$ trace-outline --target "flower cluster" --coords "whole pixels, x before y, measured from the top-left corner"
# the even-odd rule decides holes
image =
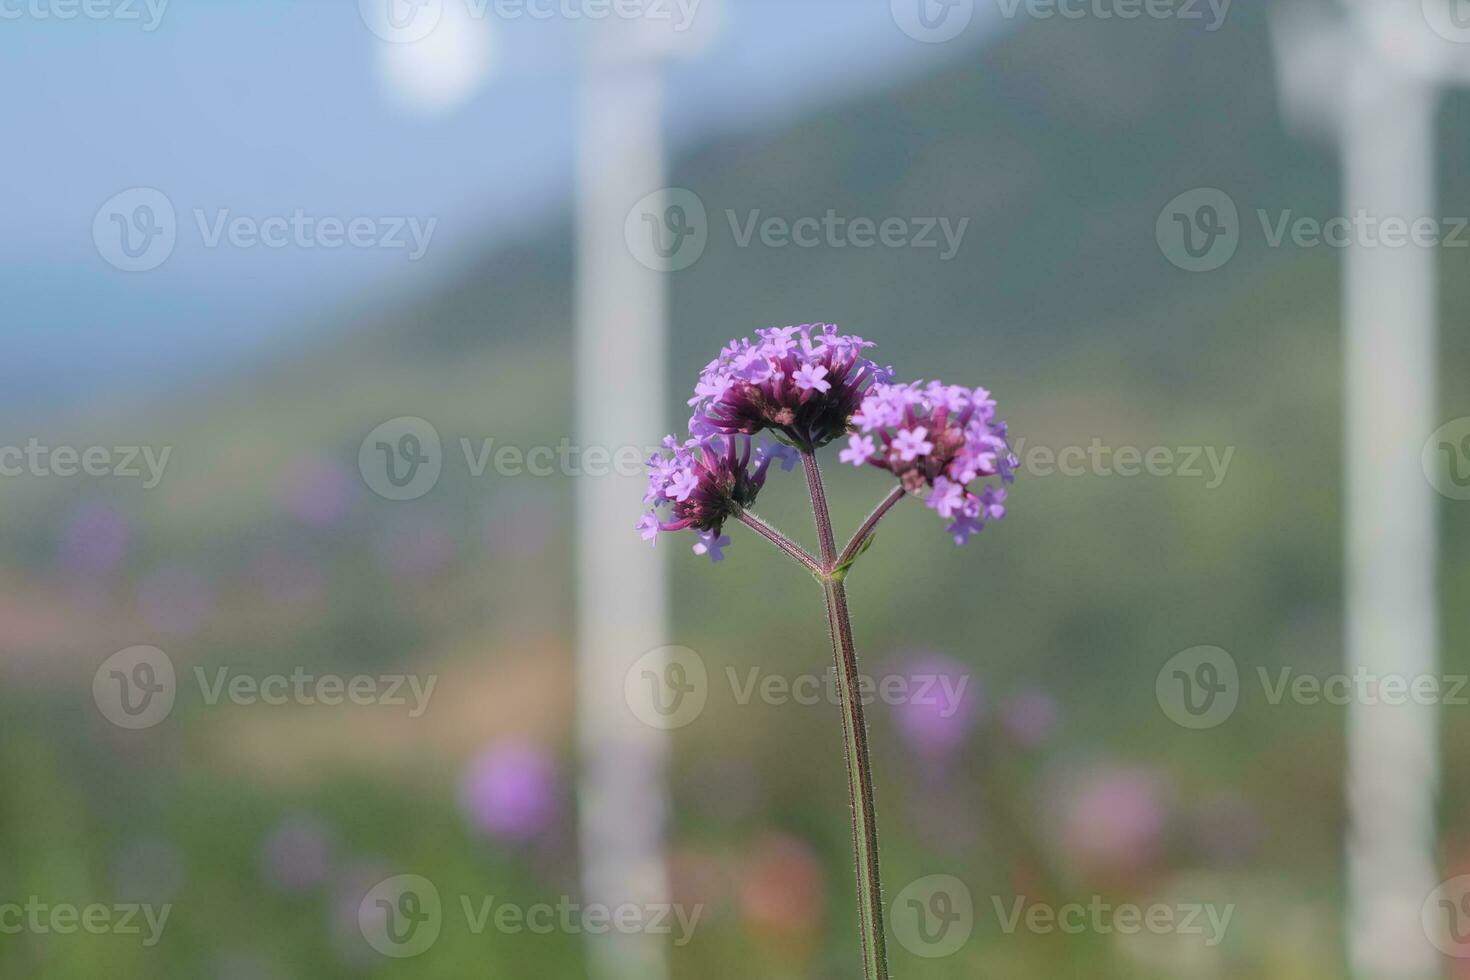
[[[650,475],[644,501],[655,509],[644,515],[637,525],[644,539],[655,542],[659,533],[693,529],[700,538],[693,550],[717,562],[723,558],[722,550],[731,540],[720,533],[725,521],[753,503],[772,462],[779,458],[787,470],[795,463],[795,454],[787,447],[774,448],[763,446],[755,453],[749,436],[716,436],[679,441],[671,435],[664,440],[665,452],[654,454],[649,460]],[[661,521],[658,507],[670,507],[670,519]]]
[[[788,442],[804,450],[815,450],[846,434],[854,411],[871,385],[890,381],[892,373],[863,356],[863,350],[874,345],[856,336],[839,334],[834,324],[779,327],[757,331],[757,340],[743,339],[732,342],[703,370],[690,405],[694,408],[689,431],[695,436],[755,434],[768,429],[776,431]]]
[[[637,522],[644,539],[655,542],[659,533],[693,529],[699,537],[693,551],[719,562],[730,539],[721,535],[724,522],[752,505],[773,460],[789,471],[802,453],[811,453],[846,434],[852,437],[839,459],[857,466],[872,465],[893,472],[907,492],[928,497],[928,506],[949,522],[948,530],[961,545],[988,521],[1004,517],[1006,490],[988,479],[1011,482],[1017,461],[1006,443],[1006,425],[995,418],[995,404],[988,391],[939,383],[894,384],[892,368],[881,368],[863,353],[874,344],[824,323],[758,330],[755,337],[732,341],[701,373],[694,395],[687,442],[670,435],[649,461],[650,475],[645,502],[653,508]],[[778,442],[753,445],[751,437],[768,430]]]
[[[972,389],[937,382],[875,385],[850,421],[858,429],[838,458],[856,466],[873,465],[895,474],[907,492],[918,495],[928,489],[928,507],[947,521],[957,544],[963,544],[989,520],[1000,520],[1005,514],[1006,489],[993,483],[977,483],[975,493],[969,485],[995,477],[1008,484],[1018,462],[1006,443],[1006,423],[995,419],[995,402],[984,388]]]

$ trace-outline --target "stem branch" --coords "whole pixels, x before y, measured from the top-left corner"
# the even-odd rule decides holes
[[[905,489],[900,485],[893,489],[865,520],[838,558],[836,564],[837,569],[850,562],[858,555],[867,539],[871,536],[879,522],[894,505],[905,496]]]
[[[738,515],[738,520],[769,541],[790,557],[808,569],[813,574],[821,578],[823,572],[822,565],[802,547],[777,529],[749,511],[741,511]]]

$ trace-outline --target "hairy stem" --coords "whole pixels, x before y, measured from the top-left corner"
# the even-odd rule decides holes
[[[889,980],[872,772],[857,660],[844,583],[832,574],[837,566],[836,547],[820,471],[814,453],[802,453],[821,547],[824,595],[835,659],[851,807],[864,980]]]
[[[769,541],[786,554],[804,566],[813,574],[819,577],[823,574],[822,564],[802,547],[773,526],[748,511],[741,511],[736,519]]]
[[[901,485],[894,488],[864,521],[836,561],[836,568],[840,568],[850,562],[859,554],[865,543],[885,515],[907,493]]]

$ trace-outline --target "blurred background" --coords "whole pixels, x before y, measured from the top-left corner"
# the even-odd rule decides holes
[[[1008,517],[962,549],[912,500],[894,511],[849,582],[858,647],[879,692],[869,707],[895,975],[918,978],[1470,976],[1470,783],[1470,655],[1470,415],[1467,257],[1470,7],[1436,0],[1340,5],[1178,0],[668,0],[664,2],[9,0],[0,4],[5,230],[0,246],[0,975],[42,978],[586,977],[849,978],[859,972],[846,784],[819,589],[742,527],[717,567],[672,535],[648,558],[628,511],[588,527],[589,500],[640,482],[627,465],[685,423],[696,373],[729,339],[778,325],[830,321],[869,339],[901,375],[991,388],[1022,460]],[[1348,589],[1351,463],[1396,481],[1357,517],[1370,531],[1407,515],[1432,531]],[[1404,566],[1432,576],[1389,615],[1368,681],[1353,680],[1348,595],[1391,592]],[[636,658],[671,645],[699,688],[698,708],[672,721],[638,710]],[[601,672],[595,609],[625,550],[643,640]],[[1378,762],[1351,762],[1352,732],[1394,677],[1428,684]],[[1389,316],[1357,361],[1394,370],[1386,386],[1360,388],[1352,371],[1353,274]],[[850,529],[889,488],[880,472],[837,466],[827,467],[836,521]],[[758,509],[804,542],[814,541],[799,472],[772,474]],[[642,399],[652,426],[588,442],[585,422]],[[1353,215],[1346,171],[1371,202],[1408,190],[1427,210]],[[1406,876],[1384,886],[1349,872],[1362,841]],[[1431,329],[1439,348],[1404,365],[1373,354],[1419,344]],[[645,949],[643,962],[597,952],[612,932]],[[1355,144],[1406,154],[1353,167]],[[1386,219],[1431,221],[1408,246]],[[1418,143],[1392,124],[1425,117]],[[636,883],[615,868],[633,845]]]

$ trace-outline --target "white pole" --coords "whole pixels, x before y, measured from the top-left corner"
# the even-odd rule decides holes
[[[667,576],[663,550],[653,551],[635,532],[646,481],[638,476],[582,477],[576,479],[577,648],[581,768],[579,798],[583,900],[615,908],[628,902],[644,907],[670,901],[663,851],[666,807],[664,780],[668,736],[638,721],[624,701],[624,676],[638,657],[667,643]],[[624,219],[636,201],[663,185],[660,65],[653,60],[628,60],[587,67],[580,93],[575,392],[578,441],[583,448],[655,444],[666,426],[666,301],[663,276],[636,261],[624,241]],[[659,936],[608,934],[588,937],[591,976],[600,980],[663,980],[667,975],[666,954]]]
[[[1419,465],[1421,443],[1436,426],[1436,249],[1419,245],[1369,247],[1355,237],[1344,264],[1347,521],[1347,661],[1349,670],[1380,678],[1438,676],[1436,501]],[[1349,959],[1355,975],[1373,980],[1417,980],[1438,975],[1438,956],[1422,931],[1419,910],[1437,884],[1435,807],[1439,784],[1438,711],[1431,705],[1366,703],[1352,699],[1347,719],[1348,886]],[[1363,52],[1350,69],[1342,128],[1345,216],[1399,217],[1409,222],[1434,215],[1434,89],[1398,74]]]
[[[1350,674],[1372,678],[1438,676],[1436,500],[1418,465],[1421,443],[1436,427],[1437,250],[1419,243],[1390,247],[1352,233],[1343,266],[1346,529],[1346,664]],[[1290,119],[1327,129],[1340,141],[1343,160],[1343,218],[1414,220],[1434,217],[1436,197],[1433,160],[1438,87],[1461,58],[1429,34],[1418,6],[1360,0],[1348,3],[1346,17],[1325,19],[1296,10],[1278,16],[1275,27],[1284,106]],[[1438,711],[1431,705],[1367,703],[1354,697],[1347,714],[1347,953],[1352,974],[1364,980],[1426,980],[1439,974],[1439,956],[1422,929],[1420,910],[1437,885],[1435,808],[1439,785]]]

